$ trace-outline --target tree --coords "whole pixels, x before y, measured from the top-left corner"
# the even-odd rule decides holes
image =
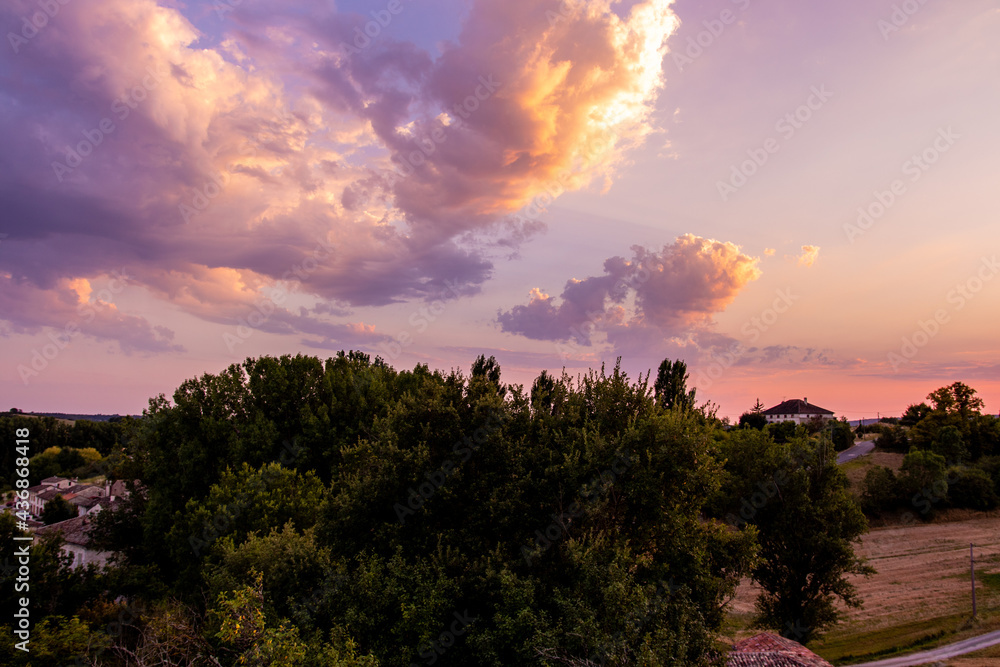
[[[764,433],[751,430],[732,430],[724,452],[731,481],[727,503],[732,514],[757,527],[761,560],[751,576],[764,589],[757,602],[757,622],[805,644],[839,619],[838,601],[850,606],[860,606],[856,588],[848,580],[848,575],[867,575],[874,572],[853,550],[868,527],[866,519],[848,489],[848,480],[839,468],[829,443],[796,435],[788,445],[778,445]]]
[[[829,424],[831,438],[835,451],[839,452],[847,449],[854,444],[854,433],[846,419],[842,418],[841,420],[831,420]]]
[[[884,451],[907,454],[910,449],[910,443],[905,428],[897,425],[883,428],[875,441],[876,448]]]
[[[683,411],[694,409],[696,389],[687,390],[687,382],[689,378],[686,364],[683,360],[672,361],[666,358],[659,367],[654,386],[654,393],[657,403],[668,410],[676,406]]]
[[[42,512],[41,518],[44,524],[49,525],[77,517],[78,513],[77,507],[64,499],[62,495],[57,495],[49,501],[47,501]]]
[[[934,410],[949,413],[957,413],[965,422],[974,415],[979,415],[984,405],[983,400],[976,395],[976,391],[962,382],[955,382],[951,385],[940,388],[930,393],[927,398],[934,402]]]
[[[940,429],[936,441],[932,443],[931,450],[944,457],[946,461],[952,464],[960,463],[968,457],[968,451],[965,445],[961,432],[957,426],[949,425]]]
[[[948,494],[949,502],[952,506],[982,511],[994,510],[1000,503],[1000,498],[995,491],[993,481],[985,471],[977,468],[954,468],[949,471],[949,482]]]
[[[946,472],[946,461],[944,457],[931,451],[916,449],[905,456],[897,479],[899,491],[905,503],[912,505],[924,519],[930,519],[942,500],[946,499],[949,487]]]
[[[914,426],[931,412],[931,407],[924,402],[917,404],[913,404],[907,407],[899,421],[899,426]]]
[[[768,425],[767,418],[759,412],[751,411],[742,414],[739,419],[739,426],[742,428],[751,428],[759,430],[763,430]]]
[[[765,406],[760,401],[758,397],[753,407],[751,408],[751,412],[755,414],[761,414],[765,411]]]

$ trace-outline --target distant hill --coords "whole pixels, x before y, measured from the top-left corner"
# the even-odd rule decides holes
[[[105,422],[117,417],[121,418],[121,415],[115,414],[108,415],[102,414],[78,414],[56,413],[47,412],[47,413],[8,412],[7,414],[17,414],[18,416],[33,417],[52,417],[61,420],[72,422],[80,420],[86,420],[98,422]]]

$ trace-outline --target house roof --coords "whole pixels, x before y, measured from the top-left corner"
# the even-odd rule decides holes
[[[62,490],[54,488],[50,488],[50,489],[37,493],[37,497],[47,502],[47,501],[51,500],[57,496],[63,496]]]
[[[104,488],[87,484],[76,484],[63,490],[64,496],[72,494],[74,496],[99,497],[104,495]]]
[[[823,415],[833,415],[834,412],[809,403],[802,399],[791,399],[783,402],[775,406],[764,411],[763,415],[795,414],[794,415],[806,414]]]
[[[57,476],[54,476],[41,480],[40,484],[45,485],[52,485],[57,484],[64,481],[68,481],[67,478]]]
[[[795,641],[781,637],[772,633],[762,633],[734,644],[727,660],[728,667],[832,667],[831,664]]]
[[[89,545],[90,539],[87,532],[89,528],[92,518],[85,515],[39,528],[35,534],[42,535],[61,532],[66,543],[86,547]]]

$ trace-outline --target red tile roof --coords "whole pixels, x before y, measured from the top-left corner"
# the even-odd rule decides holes
[[[728,667],[832,667],[832,665],[798,643],[771,633],[762,633],[734,644],[727,660]]]

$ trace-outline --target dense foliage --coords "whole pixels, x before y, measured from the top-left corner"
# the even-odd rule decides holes
[[[888,468],[877,466],[868,472],[862,484],[862,505],[868,515],[901,515],[905,520],[917,517],[926,520],[933,518],[938,510],[949,507],[991,511],[1000,505],[1000,418],[982,414],[983,402],[972,388],[959,381],[931,392],[927,398],[932,402],[910,405],[896,425],[882,427],[875,442],[878,449],[906,454],[898,475]]]
[[[54,608],[36,617],[34,641],[109,665],[152,664],[167,656],[177,664],[386,665],[695,665],[712,663],[724,611],[742,577],[753,576],[763,585],[760,623],[805,641],[836,620],[834,601],[856,602],[844,575],[867,571],[852,550],[866,526],[835,463],[830,434],[791,429],[778,444],[767,432],[748,429],[727,432],[708,408],[695,408],[683,365],[665,366],[658,388],[628,378],[616,367],[574,379],[542,373],[530,388],[504,385],[495,359],[477,358],[469,374],[432,372],[425,365],[401,372],[353,351],[324,361],[308,357],[259,358],[183,383],[169,401],[160,395],[133,425],[112,473],[133,488],[125,506],[96,515],[93,544],[117,553],[113,568],[83,571],[52,560],[50,578],[63,586]],[[51,561],[55,540],[40,545]]]

